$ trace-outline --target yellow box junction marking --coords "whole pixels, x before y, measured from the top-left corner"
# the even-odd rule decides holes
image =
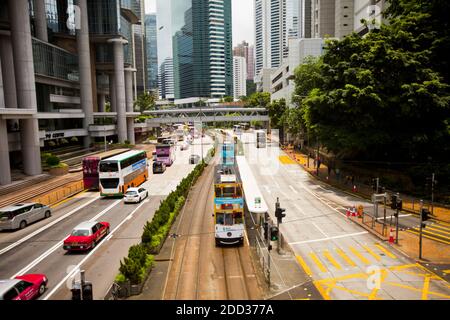
[[[382,246],[378,244],[375,244],[375,246],[385,253],[388,256],[394,259],[398,258],[397,257],[385,248]]]
[[[360,253],[354,248],[350,246],[349,248],[353,254],[361,260],[364,264],[369,265],[370,263],[370,261],[368,260]]]
[[[332,265],[338,269],[341,270],[342,268],[338,262],[334,259],[328,250],[325,250],[327,251],[323,251],[325,252],[323,253],[325,257],[329,260]]]
[[[336,250],[339,255],[351,266],[354,267],[356,266],[356,263],[347,256],[341,249],[337,248]]]
[[[297,163],[288,156],[282,155],[284,156],[279,156],[279,161],[283,164],[295,164]]]
[[[364,245],[362,247],[372,256],[378,261],[382,260],[380,259],[382,258],[369,247]]]
[[[315,254],[316,253],[311,252],[310,255],[311,258],[314,262],[319,268],[322,272],[327,272],[327,270],[324,265],[323,265],[319,259]]]
[[[309,267],[306,263],[301,256],[297,255],[296,254],[296,258],[299,263],[305,272],[308,276],[312,277],[312,273],[310,268]]]

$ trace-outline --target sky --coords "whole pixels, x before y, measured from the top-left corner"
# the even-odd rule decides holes
[[[233,35],[232,33],[233,41],[233,47],[240,43],[244,40],[250,44],[254,44],[254,0],[232,0],[232,19]],[[157,11],[156,4],[156,0],[145,0],[145,9],[146,13],[154,13]]]

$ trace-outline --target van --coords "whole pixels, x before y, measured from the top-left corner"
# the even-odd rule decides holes
[[[32,223],[45,218],[49,218],[51,215],[51,210],[48,206],[38,203],[21,203],[9,206],[0,209],[0,230],[8,230],[23,229],[28,225]]]

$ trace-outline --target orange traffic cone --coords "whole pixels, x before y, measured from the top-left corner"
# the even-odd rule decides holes
[[[389,243],[392,244],[394,243],[394,235],[392,227],[390,230],[389,241]]]
[[[353,187],[353,192],[356,192],[357,191],[356,186],[355,184]]]
[[[355,217],[356,215],[356,209],[353,205],[351,212],[352,210],[352,216]]]
[[[350,217],[350,208],[347,208],[346,213],[347,217]]]

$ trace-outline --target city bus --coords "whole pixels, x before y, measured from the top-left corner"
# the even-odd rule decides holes
[[[238,180],[238,176],[235,171],[235,167],[218,165],[215,167],[214,200],[214,212],[215,234],[215,242],[216,246],[223,244],[243,244],[245,226],[244,225],[244,202],[242,190],[242,185]]]
[[[160,144],[156,145],[156,161],[160,161],[165,163],[166,166],[171,166],[175,160],[175,146],[172,144],[167,143],[165,144]]]
[[[84,188],[88,190],[99,190],[99,177],[98,166],[100,161],[122,153],[129,151],[131,149],[125,148],[121,149],[117,149],[104,152],[94,155],[85,157],[82,160],[83,178]]]
[[[221,154],[222,164],[225,166],[234,166],[235,162],[235,147],[234,142],[228,141],[224,141],[224,142],[222,146]]]
[[[139,150],[132,150],[101,161],[100,160],[99,167],[100,189],[100,196],[122,196],[128,188],[138,186],[147,180],[148,174],[147,155],[145,151]]]
[[[263,130],[256,130],[255,132],[256,148],[265,148],[266,146],[266,132]]]

